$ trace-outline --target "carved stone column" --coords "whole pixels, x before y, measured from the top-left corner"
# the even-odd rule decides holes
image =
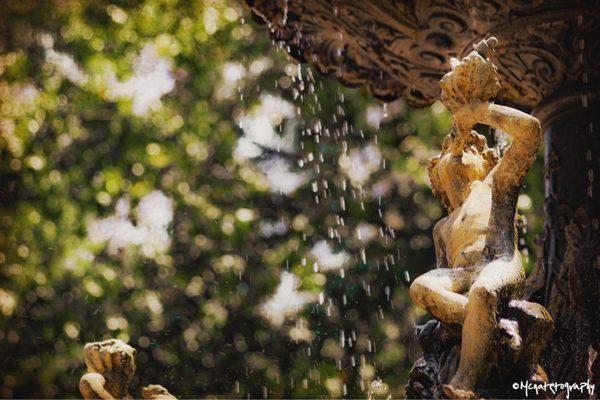
[[[586,84],[560,91],[540,104],[534,112],[542,122],[545,133],[545,190],[546,194],[545,209],[546,217],[542,253],[535,271],[529,279],[529,294],[532,299],[545,305],[555,318],[555,335],[545,354],[545,367],[552,378],[560,382],[582,382],[588,379],[595,384],[600,384],[600,263],[600,91],[597,85]]]

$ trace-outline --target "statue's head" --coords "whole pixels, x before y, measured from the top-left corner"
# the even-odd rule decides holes
[[[452,132],[445,137],[440,154],[430,159],[428,168],[430,180],[433,192],[450,212],[461,205],[471,191],[472,185],[475,181],[483,181],[491,170],[498,163],[499,158],[495,151],[487,146],[486,138],[474,131],[466,132],[459,137],[454,126]]]

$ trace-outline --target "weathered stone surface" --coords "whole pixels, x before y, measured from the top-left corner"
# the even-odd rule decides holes
[[[461,327],[441,323],[440,321],[434,319],[416,328],[415,337],[424,355],[416,361],[410,373],[406,391],[407,398],[438,399],[443,398],[443,384],[449,381],[457,369],[460,356]]]
[[[103,342],[88,343],[84,348],[85,360],[88,372],[80,380],[80,390],[84,398],[100,398],[104,399],[117,398],[125,398],[129,397],[129,386],[134,375],[136,366],[135,362],[136,350],[120,340],[111,339]]]
[[[149,385],[141,389],[142,398],[152,400],[175,400],[175,397],[169,393],[167,389],[160,385]]]
[[[132,398],[130,391],[137,393],[136,389],[131,387],[136,368],[136,350],[117,338],[99,342],[87,343],[84,348],[84,355],[87,371],[80,379],[79,388],[84,399],[100,399],[107,400]],[[172,400],[176,399],[165,388],[159,385],[151,385],[140,389],[141,398],[138,394],[136,398],[164,400]]]
[[[497,364],[490,374],[490,378],[476,391],[476,397],[491,398],[523,398],[523,391],[513,390],[513,384],[521,382],[542,383],[547,382],[547,375],[538,363],[540,353],[552,335],[553,322],[548,312],[538,304],[520,300],[512,300],[497,318],[495,337],[496,348],[494,352],[498,358]],[[444,399],[443,385],[448,383],[456,371],[460,360],[461,326],[448,325],[434,319],[416,328],[416,337],[424,355],[416,361],[410,373],[406,391],[407,398],[431,399]],[[539,398],[546,398],[546,393],[540,393]]]
[[[600,232],[598,226],[600,207],[596,198],[579,196],[572,189],[570,194],[568,191],[553,192],[552,201],[546,202],[546,212],[554,217],[555,224],[546,224],[544,234],[547,238],[538,257],[538,262],[528,281],[527,297],[544,303],[556,320],[556,328],[551,345],[543,353],[544,365],[553,379],[560,382],[583,382],[588,381],[598,386],[600,382],[600,299]],[[561,169],[575,165],[581,170],[585,170],[585,164],[578,162],[570,162],[562,165],[562,160],[573,157],[578,153],[555,149],[560,151]],[[570,168],[557,173],[558,177],[563,178],[574,169]],[[584,203],[574,211],[569,205],[575,202]],[[597,182],[590,182],[590,186],[597,186]],[[591,171],[598,170],[597,164]],[[599,113],[594,119],[600,120]]]

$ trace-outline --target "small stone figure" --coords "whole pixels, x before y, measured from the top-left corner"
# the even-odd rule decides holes
[[[475,45],[475,50],[461,60],[451,60],[452,70],[441,79],[441,101],[452,113],[454,120],[452,131],[443,141],[441,153],[430,160],[429,173],[433,191],[449,211],[449,215],[436,224],[433,231],[437,268],[418,277],[411,285],[410,296],[416,304],[426,309],[441,322],[426,328],[427,336],[443,341],[429,353],[442,355],[444,349],[450,350],[461,335],[460,351],[443,355],[443,376],[438,375],[444,396],[451,398],[474,398],[478,387],[484,385],[491,371],[499,369],[506,361],[499,358],[508,356],[501,348],[513,348],[513,362],[529,362],[528,369],[534,368],[541,350],[539,343],[547,337],[523,337],[520,324],[524,324],[530,308],[542,307],[531,303],[514,304],[509,302],[522,295],[525,276],[517,246],[515,225],[517,197],[524,177],[534,161],[541,141],[540,123],[536,118],[515,109],[490,103],[500,88],[496,67],[486,57],[498,42],[494,37]],[[476,124],[487,125],[503,131],[512,137],[512,143],[501,158],[488,146],[485,137],[472,130]],[[552,325],[549,314],[536,309],[534,313],[546,330]],[[503,312],[525,308],[513,318],[504,317]],[[456,363],[460,352],[458,367],[449,367],[449,357]],[[463,327],[458,332],[452,331],[446,324]],[[442,393],[431,393],[431,397],[441,397]],[[503,331],[508,340],[501,339]]]
[[[101,399],[105,400],[120,399],[131,399],[130,390],[136,367],[136,350],[119,339],[112,339],[101,342],[87,343],[84,349],[84,357],[88,372],[80,378],[79,389],[84,399]],[[159,385],[151,385],[141,388],[141,397],[137,398],[160,400],[175,400],[176,398],[169,393],[167,389]]]

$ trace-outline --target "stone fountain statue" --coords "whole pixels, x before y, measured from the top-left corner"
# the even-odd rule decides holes
[[[498,42],[494,37],[476,44],[474,51],[460,61],[452,59],[452,70],[441,79],[441,101],[452,113],[454,120],[452,131],[443,141],[441,153],[429,161],[429,175],[433,191],[450,213],[435,225],[433,233],[438,268],[419,276],[411,285],[410,294],[413,301],[430,312],[437,319],[417,329],[417,337],[425,355],[413,368],[407,390],[408,397],[435,398],[473,398],[481,395],[494,397],[511,396],[512,383],[521,381],[542,382],[547,378],[536,362],[552,330],[552,319],[544,308],[537,304],[518,300],[523,292],[525,276],[516,239],[516,203],[523,178],[534,162],[541,140],[540,122],[535,118],[515,109],[491,103],[500,88],[497,69],[487,57]],[[503,131],[512,137],[512,143],[502,157],[487,146],[486,138],[471,129],[477,124],[487,125]]]
[[[87,343],[84,349],[84,357],[88,371],[80,378],[79,389],[84,399],[101,399],[105,400],[120,399],[132,399],[130,392],[136,368],[136,350],[119,339],[111,339],[101,342]],[[142,388],[138,391],[134,390],[135,398],[159,400],[175,400],[176,398],[160,385],[150,385]]]
[[[444,140],[440,154],[430,160],[429,172],[432,188],[450,214],[437,223],[433,231],[437,262],[437,268],[417,278],[410,287],[410,295],[415,303],[429,311],[436,319],[418,328],[416,336],[424,354],[412,369],[406,389],[408,398],[435,398],[518,397],[523,394],[514,385],[520,382],[543,383],[548,378],[538,363],[539,357],[552,332],[553,321],[546,309],[538,304],[521,300],[525,277],[516,240],[516,206],[518,194],[525,175],[534,162],[541,140],[540,123],[536,118],[512,108],[493,104],[492,100],[500,89],[498,73],[488,56],[498,42],[494,37],[476,44],[474,51],[460,61],[452,59],[452,70],[441,79],[441,100],[452,113],[454,120],[452,131]],[[135,349],[115,339],[85,345],[85,360],[89,371],[80,379],[80,391],[85,399],[99,398],[103,399],[130,398],[129,390],[135,370]],[[471,129],[477,124],[487,125],[503,131],[512,137],[512,143],[502,157],[487,146],[486,138]],[[147,399],[175,399],[166,389],[158,385],[151,385],[141,389],[138,396]]]

